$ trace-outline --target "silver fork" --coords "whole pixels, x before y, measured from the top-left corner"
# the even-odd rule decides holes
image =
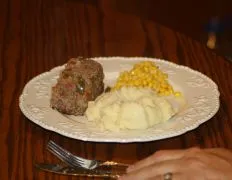
[[[56,142],[50,141],[49,141],[47,145],[47,149],[61,160],[69,166],[76,168],[81,167],[87,169],[94,169],[101,166],[123,166],[128,167],[129,165],[130,164],[121,163],[110,161],[93,160],[87,159],[74,155],[68,151],[64,149],[60,146],[55,143]]]

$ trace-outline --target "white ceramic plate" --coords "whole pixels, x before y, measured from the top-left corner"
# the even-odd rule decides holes
[[[165,123],[157,125],[151,128],[144,130],[125,130],[118,132],[101,131],[96,125],[89,121],[83,116],[76,117],[63,115],[50,107],[50,94],[51,88],[56,82],[59,72],[64,69],[64,66],[57,67],[48,72],[43,73],[37,76],[27,83],[20,97],[20,108],[26,117],[43,128],[53,131],[68,137],[85,141],[106,142],[118,142],[122,143],[131,142],[139,142],[152,141],[171,137],[179,135],[196,128],[201,124],[213,117],[219,108],[219,93],[217,85],[210,79],[204,75],[187,67],[178,65],[167,61],[153,58],[135,57],[131,58],[121,57],[100,57],[94,59],[102,64],[105,75],[105,85],[112,85],[121,71],[129,69],[137,62],[145,60],[154,61],[159,66],[161,70],[169,74],[170,83],[174,86],[174,89],[179,90],[183,93],[187,103],[186,107],[171,119]]]

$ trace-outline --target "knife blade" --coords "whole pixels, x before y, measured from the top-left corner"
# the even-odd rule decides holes
[[[63,175],[81,176],[94,177],[106,177],[116,179],[118,178],[126,172],[126,168],[124,167],[105,167],[101,167],[91,170],[83,168],[75,168],[68,166],[67,166],[60,164],[56,164],[40,163],[36,163],[35,166],[37,169],[45,171]]]

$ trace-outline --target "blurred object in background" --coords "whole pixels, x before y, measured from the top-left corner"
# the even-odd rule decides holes
[[[197,0],[193,1],[179,0],[172,1],[174,0],[99,0],[98,2],[103,4],[108,9],[104,13],[114,12],[125,13],[129,15],[137,16],[138,18],[150,20],[165,26],[174,30],[181,33],[185,34],[189,36],[193,39],[198,41],[204,44],[209,48],[221,55],[227,57],[232,57],[232,16],[231,14],[232,0],[224,0],[202,1]],[[203,28],[207,27],[207,29]]]
[[[144,19],[145,18],[154,21],[177,31],[185,34],[196,40],[201,41],[199,42],[205,43],[207,36],[206,37],[207,32],[203,28],[208,22],[211,18],[216,16],[220,17],[226,17],[231,14],[232,0],[223,0],[217,1],[219,0],[207,1],[197,0],[193,1],[179,0],[109,0],[111,1],[106,0],[103,2],[110,2],[114,4],[114,8],[118,11],[125,13],[132,14],[140,17]]]
[[[136,0],[102,0],[102,2],[107,3],[111,3],[114,10],[119,12],[131,14],[139,17],[154,21],[177,31],[183,33],[200,42],[204,44],[211,49],[215,51],[219,54],[227,57],[232,57],[232,18],[231,14],[232,0],[208,1],[202,1],[197,0],[193,1],[179,0]],[[207,25],[207,29],[202,29]]]
[[[209,22],[207,26],[208,38],[206,43],[207,47],[214,50],[220,54],[231,60],[232,58],[232,16],[229,16],[221,18],[217,17],[213,17]]]
[[[208,32],[207,47],[211,49],[215,49],[216,47],[217,40],[217,36],[219,32],[219,30],[221,30],[220,22],[218,17],[215,17],[211,19],[208,25],[207,30]]]

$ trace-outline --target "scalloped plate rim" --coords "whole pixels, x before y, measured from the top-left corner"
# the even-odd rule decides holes
[[[75,134],[66,132],[53,126],[49,126],[45,124],[41,121],[35,118],[31,120],[30,113],[25,110],[23,106],[23,102],[24,94],[26,89],[29,84],[37,79],[42,75],[45,75],[55,70],[56,70],[64,68],[65,64],[60,66],[57,66],[48,71],[47,71],[36,76],[29,80],[23,89],[22,93],[19,98],[19,105],[20,109],[26,117],[28,119],[38,125],[47,130],[52,131],[64,136],[75,139],[84,141],[99,142],[114,142],[121,143],[142,142],[146,142],[160,140],[178,136],[195,129],[201,125],[202,124],[209,120],[218,112],[220,105],[219,97],[220,95],[217,84],[210,78],[204,74],[198,71],[186,66],[177,64],[163,59],[148,57],[129,57],[115,56],[113,57],[93,57],[94,60],[97,60],[106,61],[114,59],[121,60],[128,60],[137,59],[142,61],[143,60],[148,60],[157,61],[168,64],[175,67],[182,68],[199,75],[205,79],[207,79],[214,87],[216,102],[215,108],[214,109],[208,116],[203,119],[198,120],[190,126],[188,126],[178,131],[171,132],[161,136],[154,136],[146,139],[134,138],[126,139],[122,139],[114,138],[108,139],[100,138],[102,139],[91,138],[80,136],[76,137],[78,136]]]

